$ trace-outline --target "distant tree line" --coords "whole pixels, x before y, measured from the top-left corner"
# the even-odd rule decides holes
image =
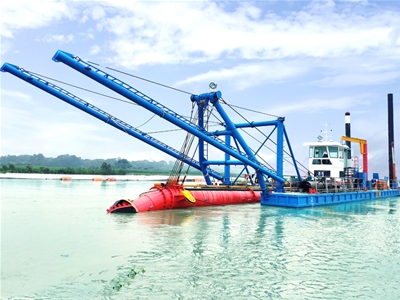
[[[54,158],[50,157],[46,157],[42,154],[35,154],[33,155],[9,155],[0,157],[0,161],[1,167],[0,171],[4,173],[32,173],[55,174],[91,174],[114,175],[124,175],[128,174],[141,175],[150,175],[154,174],[161,175],[169,175],[174,166],[174,162],[169,162],[161,161],[157,162],[145,160],[135,161],[131,161],[121,158],[99,159],[83,159],[74,155],[64,154]],[[189,174],[201,174],[196,170],[191,170]]]

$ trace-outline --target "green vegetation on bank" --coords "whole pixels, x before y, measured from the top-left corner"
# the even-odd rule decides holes
[[[0,172],[5,173],[30,173],[53,174],[73,174],[108,175],[169,175],[174,166],[174,162],[167,162],[163,161],[155,162],[145,160],[137,161],[130,161],[121,158],[103,159],[83,159],[74,155],[64,154],[66,155],[60,155],[55,158],[48,158],[43,156],[43,154],[35,154],[33,155],[9,155],[0,157]],[[201,175],[199,171],[190,169],[189,175]]]

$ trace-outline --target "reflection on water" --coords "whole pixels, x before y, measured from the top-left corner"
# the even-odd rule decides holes
[[[400,218],[398,208],[398,198],[303,209],[291,209],[261,206],[257,204],[178,210],[159,211],[128,215],[109,215],[104,212],[115,200],[126,197],[132,199],[152,185],[148,182],[117,182],[109,183],[41,181],[36,180],[2,180],[2,298],[6,299],[16,297],[74,299],[220,299],[232,298],[237,299],[395,299],[400,297],[400,237]]]

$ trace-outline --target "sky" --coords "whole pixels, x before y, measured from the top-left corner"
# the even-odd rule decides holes
[[[338,141],[345,134],[344,113],[351,112],[351,135],[368,141],[369,177],[376,172],[382,177],[388,175],[388,114],[387,95],[392,92],[394,100],[395,154],[400,152],[400,5],[398,1],[127,1],[13,1],[1,2],[1,64],[8,62],[45,77],[49,81],[59,86],[176,149],[180,150],[186,134],[178,128],[143,108],[120,100],[124,98],[63,64],[51,60],[58,49],[74,54],[86,61],[95,62],[99,67],[182,116],[190,117],[192,109],[190,94],[209,93],[209,82],[216,82],[228,106],[223,106],[234,122],[274,120],[278,117],[284,117],[290,144],[298,161],[307,166],[308,150],[302,143],[314,141],[327,130],[328,139]],[[47,157],[69,154],[84,158],[125,158],[129,160],[174,161],[172,157],[102,122],[8,73],[1,73],[1,155],[42,154]],[[259,139],[257,133],[242,133],[255,150]],[[267,162],[274,163],[275,154],[263,148],[260,154]],[[105,68],[111,68],[177,89],[171,89]],[[224,156],[219,150],[211,148],[208,154],[220,159]],[[352,146],[361,163],[358,145],[353,143]]]

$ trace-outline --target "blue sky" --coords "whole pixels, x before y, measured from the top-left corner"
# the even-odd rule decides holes
[[[395,151],[400,154],[400,113],[400,4],[396,1],[149,1],[114,1],[1,1],[1,63],[8,62],[45,76],[115,97],[119,96],[66,66],[51,59],[58,49],[72,53],[86,60],[98,63],[102,69],[110,67],[142,77],[195,94],[208,92],[208,84],[212,81],[217,83],[225,101],[232,105],[248,108],[263,114],[238,109],[250,121],[270,120],[284,115],[286,128],[297,159],[306,165],[308,152],[302,143],[314,141],[327,122],[334,140],[339,140],[344,133],[344,113],[350,111],[352,137],[367,139],[369,151],[369,171],[388,175],[387,124],[387,93],[394,93]],[[49,158],[62,154],[73,154],[83,158],[109,158],[120,157],[132,160],[175,160],[163,153],[115,129],[7,73],[1,73],[1,155],[42,153]],[[171,146],[180,149],[185,135],[174,127],[142,108],[74,88],[49,80]],[[152,98],[184,116],[190,116],[191,106],[189,95],[116,73],[111,73]],[[262,157],[272,162],[275,155],[262,150]],[[227,108],[234,121],[243,122],[240,117]],[[217,150],[211,149],[217,157],[222,155]],[[353,144],[357,155],[359,145]]]

